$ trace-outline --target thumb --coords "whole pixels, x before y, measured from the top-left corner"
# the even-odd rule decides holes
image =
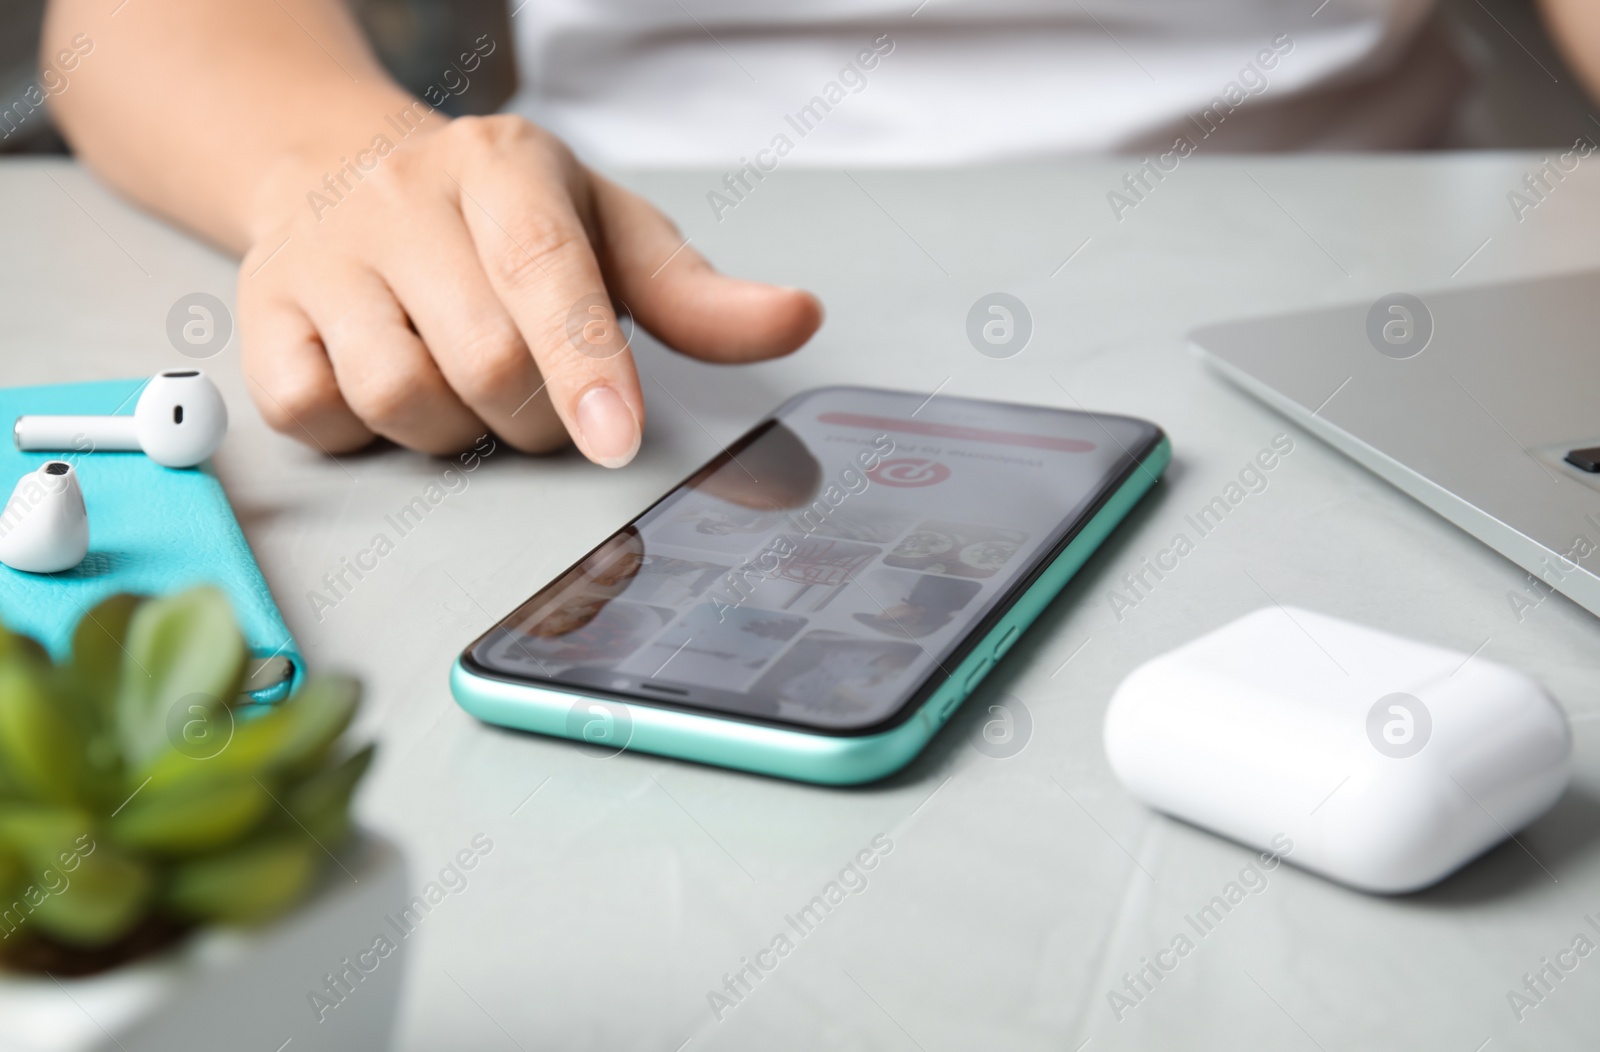
[[[801,347],[821,325],[822,307],[814,295],[804,291],[720,275],[685,239],[667,218],[642,198],[596,174],[590,173],[596,222],[600,230],[599,252],[610,290],[652,334],[677,351],[697,358],[724,363],[756,361],[785,355]]]

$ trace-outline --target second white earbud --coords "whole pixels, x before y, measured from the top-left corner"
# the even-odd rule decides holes
[[[89,529],[85,506],[76,473],[66,461],[50,461],[21,478],[0,515],[0,562],[16,570],[37,573],[56,573],[76,567],[88,553]]]
[[[132,416],[80,416],[28,415],[17,418],[13,432],[17,449],[27,451],[142,451],[152,460],[169,468],[192,468],[213,454],[221,445],[228,426],[227,409],[220,394],[210,380],[198,370],[172,370],[154,376],[141,393]]]

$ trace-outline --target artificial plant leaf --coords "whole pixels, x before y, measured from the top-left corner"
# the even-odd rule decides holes
[[[0,889],[7,893],[0,897],[0,944],[20,927],[27,931],[44,930],[28,923],[47,899],[68,889],[83,860],[97,851],[92,817],[84,810],[40,805],[14,805],[0,808],[0,860],[9,859],[12,872],[9,881],[0,880]],[[97,913],[92,902],[89,911]],[[103,919],[103,910],[96,915]]]
[[[13,943],[12,938],[25,923],[28,908],[25,902],[27,868],[22,857],[0,844],[0,957]]]
[[[183,699],[168,714],[166,747],[157,752],[136,776],[149,779],[150,786],[159,788],[191,781],[205,782],[224,774],[240,775],[253,773],[253,769],[220,758],[232,749],[240,721],[234,704],[196,694]]]
[[[163,787],[148,786],[106,823],[111,838],[119,845],[130,850],[167,855],[190,855],[215,850],[244,839],[274,804],[265,786],[249,776],[222,775]]]
[[[15,781],[2,756],[0,756],[0,808],[11,802],[26,800],[28,795],[21,785]]]
[[[166,906],[180,914],[198,921],[234,924],[253,924],[268,920],[290,907],[306,892],[315,876],[322,849],[298,832],[254,840],[225,852],[179,864],[171,872],[165,895]]]
[[[108,810],[124,799],[123,782],[124,768],[115,725],[115,700],[119,689],[124,658],[123,639],[134,610],[143,600],[138,596],[121,594],[109,597],[84,613],[74,629],[71,659],[53,669],[48,684],[60,710],[71,719],[83,743],[83,767],[81,773],[80,798]]]
[[[111,725],[126,658],[125,643],[130,623],[144,597],[125,593],[111,596],[86,611],[74,629],[70,659],[66,666],[68,681],[91,726],[96,729]]]
[[[287,791],[283,801],[287,809],[302,828],[319,842],[330,847],[336,846],[345,840],[351,829],[350,802],[357,785],[370,766],[375,752],[375,745],[370,743],[336,765],[315,774]]]
[[[125,770],[114,726],[104,711],[78,688],[67,666],[56,666],[47,677],[46,688],[58,712],[69,721],[81,748],[81,760],[77,774],[77,801],[96,810],[107,812],[127,797],[123,787]]]
[[[308,681],[289,703],[287,710],[290,726],[287,738],[272,757],[272,768],[292,773],[310,770],[321,764],[353,719],[360,705],[361,685],[355,678],[339,675],[321,675]]]
[[[199,587],[141,604],[129,620],[116,713],[117,729],[125,759],[134,770],[141,769],[170,746],[182,740],[182,731],[196,705],[227,704],[240,692],[248,653],[225,594],[213,587]]]
[[[292,775],[311,768],[323,760],[352,719],[359,704],[359,683],[346,677],[322,677],[309,681],[295,696],[258,714],[253,706],[237,707],[217,719],[227,718],[226,731],[232,736],[208,758],[198,759],[190,750],[176,745],[161,753],[147,770],[153,786],[173,785],[210,776],[217,771],[260,777],[286,772]]]
[[[8,848],[21,858],[31,871],[58,864],[62,854],[75,852],[93,843],[95,826],[93,817],[81,808],[31,804],[9,804],[0,806],[0,850]]]
[[[25,877],[26,869],[24,861],[15,851],[0,843],[0,910],[4,910],[20,887]],[[4,928],[0,926],[0,940],[5,936]]]
[[[168,748],[157,754],[141,774],[149,777],[151,787],[171,787],[193,782],[203,782],[222,774],[241,776],[263,775],[269,771],[271,758],[289,733],[288,702],[283,702],[259,713],[251,711],[255,706],[204,707],[203,711],[191,710],[192,729],[202,730],[210,741],[204,745],[196,743],[197,733],[185,734],[182,729]]]
[[[19,658],[27,660],[39,665],[49,665],[50,658],[43,646],[30,637],[0,625],[0,663]]]
[[[102,946],[121,938],[143,918],[156,890],[156,877],[150,866],[103,843],[96,843],[88,854],[79,854],[76,866],[68,872],[64,865],[53,870],[54,879],[41,879],[29,901],[35,906],[28,922],[61,942],[82,947]]]
[[[80,730],[49,690],[45,669],[28,660],[0,660],[0,763],[9,786],[32,800],[70,802],[77,800],[85,764],[85,742]]]

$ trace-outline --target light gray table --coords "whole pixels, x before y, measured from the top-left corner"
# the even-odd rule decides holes
[[[1590,958],[1520,1023],[1506,1001],[1525,973],[1570,944],[1600,896],[1600,624],[1557,595],[1519,621],[1507,596],[1522,589],[1522,571],[1208,374],[1185,350],[1184,332],[1212,319],[1600,264],[1600,171],[1591,160],[1520,220],[1506,199],[1538,157],[1490,155],[1386,159],[1190,159],[1119,222],[1106,198],[1131,165],[1119,160],[948,173],[781,172],[718,223],[704,197],[721,173],[652,174],[627,180],[663,205],[723,269],[816,289],[831,312],[821,335],[792,359],[751,368],[710,368],[643,346],[651,420],[637,465],[611,474],[568,455],[538,460],[497,453],[334,608],[314,617],[307,594],[447,466],[397,449],[331,461],[270,433],[251,412],[234,345],[210,363],[234,409],[235,427],[217,462],[256,552],[310,661],[360,672],[370,695],[360,728],[383,743],[360,802],[364,819],[402,842],[418,884],[482,832],[495,844],[466,886],[418,927],[398,1045],[403,1049],[1082,1049],[1571,1049],[1592,1047],[1600,1030],[1600,957]],[[1150,417],[1170,430],[1177,456],[1168,478],[909,771],[876,787],[830,791],[638,755],[600,760],[572,745],[478,725],[451,702],[445,672],[464,643],[789,394],[838,380],[1089,407]],[[1137,663],[1267,602],[1270,596],[1517,665],[1539,676],[1574,716],[1577,779],[1553,814],[1435,890],[1401,899],[1370,898],[1284,866],[1120,1021],[1106,997],[1248,861],[1246,850],[1143,810],[1111,778],[1099,741],[1100,716],[1115,685]],[[165,312],[181,294],[208,290],[232,304],[236,265],[117,202],[81,170],[61,162],[1,165],[0,346],[6,384],[131,375],[184,364],[164,337]],[[1118,620],[1107,595],[1280,431],[1296,451],[1145,600]],[[880,834],[893,845],[869,878],[720,1021],[707,999]],[[979,356],[963,332],[969,304],[998,289],[1021,296],[1037,326],[1029,348],[1008,361]],[[974,750],[971,736],[1000,702],[1027,711],[1027,744],[1004,760]],[[267,1035],[239,1035],[232,1048],[272,1048]]]

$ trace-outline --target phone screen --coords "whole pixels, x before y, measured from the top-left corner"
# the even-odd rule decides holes
[[[891,725],[908,714],[1091,516],[1161,438],[1154,425],[1125,417],[861,388],[827,388],[800,395],[522,605],[469,649],[468,662],[490,674],[583,693],[719,713],[823,732],[864,733]]]

